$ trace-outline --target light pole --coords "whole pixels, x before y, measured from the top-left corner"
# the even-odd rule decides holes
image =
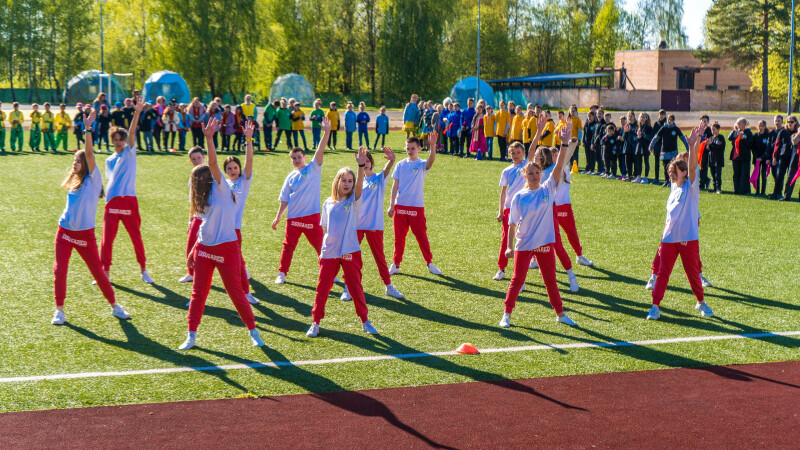
[[[790,50],[789,78],[788,89],[787,115],[792,115],[792,95],[793,91],[792,87],[793,83],[793,61],[795,41],[795,0],[792,0],[791,3],[792,12],[791,13],[791,27]]]
[[[477,103],[480,99],[480,94],[479,90],[480,84],[480,43],[481,29],[480,25],[481,11],[481,0],[478,0],[478,15],[477,46],[477,71],[476,92],[475,97]]]
[[[100,6],[100,48],[101,56],[101,75],[105,73],[104,68],[104,42],[103,19],[103,6],[104,0],[97,0]],[[100,92],[103,92],[102,76],[99,77],[100,87]],[[110,99],[110,95],[108,98]],[[109,84],[110,86],[110,79]]]

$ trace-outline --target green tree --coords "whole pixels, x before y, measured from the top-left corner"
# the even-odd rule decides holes
[[[620,36],[620,8],[615,0],[605,0],[601,9],[598,14],[593,27],[594,33],[594,52],[592,62],[592,66],[613,66],[615,51],[621,48],[624,41]]]

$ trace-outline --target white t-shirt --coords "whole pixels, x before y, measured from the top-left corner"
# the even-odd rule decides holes
[[[364,178],[360,200],[361,204],[357,222],[357,230],[383,230],[384,226],[383,211],[385,192],[388,181],[382,171]]]
[[[321,166],[314,159],[303,168],[299,170],[295,169],[286,178],[279,196],[279,201],[288,202],[288,208],[287,219],[307,216],[320,213]]]
[[[699,239],[699,177],[695,177],[694,183],[687,179],[681,187],[674,183],[671,183],[671,191],[667,203],[666,221],[662,236],[662,242],[669,243],[685,242]]]
[[[81,186],[78,190],[72,190],[68,192],[66,206],[59,220],[59,226],[67,230],[76,231],[86,230],[95,228],[95,219],[99,197],[102,187],[102,176],[98,166],[96,165],[94,171],[86,176]]]
[[[336,202],[329,198],[323,204],[321,215],[320,225],[326,228],[320,256],[321,259],[334,259],[353,252],[360,251],[360,247],[357,237],[356,224],[361,204],[361,199],[355,200],[354,192],[346,199]]]
[[[556,193],[555,198],[555,205],[560,206],[566,204],[571,204],[570,194],[571,178],[569,171],[565,167],[564,174],[565,172],[566,183],[563,178],[558,184]]]
[[[396,200],[396,204],[401,206],[424,207],[424,199],[423,192],[424,180],[428,172],[426,167],[427,161],[420,159],[413,161],[407,158],[399,162],[395,167],[392,177],[400,183]]]
[[[115,197],[120,196],[136,196],[135,186],[137,167],[137,154],[136,149],[126,145],[123,151],[119,153],[114,153],[106,159],[106,177],[108,181],[106,188],[106,204]]]
[[[244,172],[234,181],[226,180],[236,199],[235,206],[235,229],[241,230],[244,209],[249,192],[252,180],[252,173],[250,179],[246,179]]]
[[[528,160],[523,160],[519,165],[511,164],[502,171],[499,186],[508,186],[504,207],[506,209],[510,208],[513,196],[525,187],[526,181],[526,177],[525,166]]]
[[[556,190],[556,183],[552,177],[548,177],[546,181],[536,190],[523,189],[514,196],[512,200],[508,222],[516,224],[516,251],[530,251],[551,243],[555,243],[555,234],[553,216],[553,200]]]
[[[234,224],[235,224],[235,207],[230,188],[226,180],[222,180],[218,183],[212,179],[212,189],[210,193],[209,202],[203,214],[197,215],[202,221],[198,234],[198,242],[207,246],[211,246],[233,241],[237,241]]]

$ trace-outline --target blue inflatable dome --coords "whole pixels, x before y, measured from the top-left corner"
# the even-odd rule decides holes
[[[310,82],[304,77],[295,73],[289,73],[278,77],[271,85],[269,97],[270,101],[279,100],[282,96],[287,99],[292,98],[296,99],[302,106],[312,106],[315,99],[315,96],[313,88]]]
[[[172,98],[176,98],[178,103],[190,103],[192,99],[188,86],[184,79],[177,73],[170,71],[164,70],[151,74],[144,83],[143,96],[145,101],[151,104],[155,104],[158,96],[163,96],[168,103]]]
[[[107,98],[112,104],[125,98],[125,94],[122,88],[115,78],[109,74],[96,70],[88,70],[78,74],[69,80],[63,94],[66,102],[74,102],[91,103],[101,91],[107,93]]]
[[[458,101],[463,109],[467,107],[467,100],[470,98],[475,98],[476,102],[481,99],[485,100],[487,105],[494,107],[494,98],[493,89],[484,80],[480,80],[479,97],[476,98],[476,92],[477,78],[473,76],[459,80],[451,89],[450,92],[450,98],[454,101]]]

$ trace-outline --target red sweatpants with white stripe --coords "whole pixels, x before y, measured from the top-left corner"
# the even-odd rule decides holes
[[[501,242],[498,259],[498,269],[505,271],[508,264],[508,259],[505,255],[505,251],[507,247],[508,243],[509,217],[510,209],[506,207],[503,211],[503,217],[501,233]]]
[[[560,205],[556,205],[554,208],[557,218],[558,224],[566,234],[570,244],[577,256],[582,256],[582,249],[577,231],[573,211],[570,203]],[[560,233],[556,228],[557,234],[561,234]]]
[[[680,256],[684,269],[686,275],[692,290],[698,302],[704,302],[704,293],[700,277],[700,267],[699,244],[698,240],[684,242],[670,243],[662,242],[659,247],[658,253],[658,257],[660,264],[655,285],[652,294],[652,300],[654,305],[660,305],[663,298],[676,260]]]
[[[241,280],[242,288],[245,294],[250,293],[250,286],[248,276],[247,278],[246,264],[241,250],[242,246],[242,237],[240,229],[236,229],[237,241],[239,245],[240,250],[241,268],[240,270],[241,274]]]
[[[357,230],[357,235],[359,243],[360,244],[365,236],[373,257],[375,261],[381,278],[385,285],[391,284],[391,279],[385,257],[383,240],[384,234],[383,230]]]
[[[194,247],[197,240],[199,229],[202,223],[202,219],[193,216],[190,220],[187,235],[186,254],[187,258],[192,251]],[[187,267],[188,273],[193,276],[194,274],[194,269]]]
[[[102,239],[100,253],[101,262],[105,271],[109,271],[112,261],[113,244],[116,237],[120,220],[122,222],[130,237],[133,246],[137,261],[143,271],[146,265],[145,251],[140,231],[141,223],[137,198],[133,196],[113,197],[105,206],[103,221]]]
[[[208,247],[198,242],[192,255],[195,272],[188,314],[188,331],[194,332],[198,329],[211,286],[214,270],[218,270],[224,286],[240,317],[249,331],[255,328],[254,314],[242,288],[240,271],[242,267],[240,246],[237,241],[232,241]]]
[[[566,270],[572,269],[572,263],[570,258],[563,246],[561,235],[559,229],[559,223],[556,211],[554,207],[553,213],[555,241],[554,246],[556,254],[562,266]]]
[[[319,258],[319,275],[312,315],[313,322],[318,323],[325,317],[325,306],[336,276],[340,268],[343,270],[344,282],[352,298],[356,312],[362,323],[368,320],[368,312],[362,284],[362,264],[361,251],[343,255],[339,258]]]
[[[410,228],[417,240],[424,259],[426,264],[430,264],[433,258],[427,234],[426,220],[424,207],[416,207],[399,205],[395,205],[395,210],[393,219],[395,243],[394,244],[393,263],[397,266],[401,265],[405,249],[407,235]]]
[[[547,292],[549,302],[557,314],[563,312],[562,302],[558,288],[556,279],[555,252],[554,244],[551,243],[530,251],[515,251],[514,256],[514,271],[506,297],[505,304],[505,313],[511,313],[515,306],[520,290],[526,279],[528,273],[530,261],[535,257]]]
[[[74,248],[84,261],[104,296],[110,304],[116,303],[114,290],[101,264],[94,229],[73,231],[58,227],[54,245],[55,255],[54,270],[54,294],[56,306],[63,307],[66,295],[68,267],[72,251]]]
[[[305,235],[309,242],[315,250],[318,256],[320,254],[324,233],[323,229],[320,224],[320,213],[311,215],[289,219],[287,219],[285,233],[280,259],[279,272],[288,273],[291,264],[294,251],[299,241],[301,235]]]

